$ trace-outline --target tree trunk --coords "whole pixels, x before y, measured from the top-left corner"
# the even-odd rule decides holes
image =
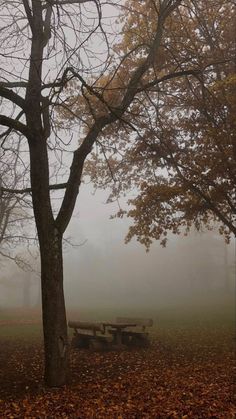
[[[47,150],[47,144],[41,133],[35,132],[34,141],[32,141],[33,133],[29,142],[30,150],[32,198],[40,248],[41,264],[42,311],[43,315],[44,348],[45,350],[45,383],[51,387],[59,387],[66,383],[68,354],[67,336],[67,327],[64,296],[63,285],[63,275],[62,234],[54,219],[50,201],[49,182],[49,170]]]
[[[68,350],[67,325],[63,286],[63,274],[62,251],[62,238],[55,227],[54,232],[54,237],[46,243],[41,243],[41,272],[42,300],[43,322],[44,338],[45,360],[45,383],[51,387],[56,387],[65,384],[67,376]]]

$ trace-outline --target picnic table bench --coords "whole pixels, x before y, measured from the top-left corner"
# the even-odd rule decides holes
[[[112,340],[112,336],[105,334],[105,328],[102,322],[98,322],[76,321],[68,321],[68,327],[74,329],[74,334],[72,342],[72,345],[79,348],[84,348],[99,349],[110,343]]]
[[[77,321],[69,321],[68,326],[74,329],[74,336],[72,342],[73,346],[81,348],[86,348],[99,349],[107,347],[111,344],[121,348],[125,345],[128,346],[147,346],[149,343],[149,333],[145,328],[153,325],[153,320],[151,319],[136,318],[118,317],[114,322],[99,322]]]
[[[134,327],[137,325],[133,322],[119,322],[115,321],[117,322],[107,322],[103,323],[105,327],[108,327],[108,333],[110,333],[113,337],[113,344],[114,344],[121,347],[124,343],[122,338],[124,330],[124,329],[132,327]]]
[[[121,317],[117,317],[116,322],[118,323],[116,324],[127,322],[125,323],[130,323],[130,327],[129,327],[121,332],[121,339],[123,344],[130,345],[145,346],[149,345],[150,342],[149,337],[149,331],[145,328],[153,326],[153,320],[150,318],[139,318]],[[132,326],[131,323],[135,324],[135,327]]]

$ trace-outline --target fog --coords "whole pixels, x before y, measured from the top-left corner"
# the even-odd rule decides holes
[[[154,243],[149,253],[139,244],[134,240],[125,246],[124,239],[129,225],[126,219],[119,219],[111,220],[109,216],[117,210],[116,204],[105,204],[106,196],[104,192],[91,193],[91,189],[87,186],[82,188],[75,213],[67,232],[67,236],[73,245],[65,244],[64,258],[65,272],[64,276],[66,305],[68,309],[77,309],[84,308],[89,309],[104,308],[148,310],[169,306],[188,305],[200,301],[207,303],[234,294],[235,262],[235,242],[227,246],[217,231],[200,233],[193,231],[188,237],[180,236],[171,236],[166,248],[162,248],[158,242]],[[0,307],[35,307],[40,306],[40,290],[39,275],[34,272],[24,272],[8,261],[3,261],[0,288]],[[39,271],[39,260],[34,262],[34,269]]]
[[[106,205],[107,192],[100,192],[93,194],[90,186],[82,186],[74,214],[66,234],[74,246],[65,243],[64,258],[64,278],[66,305],[68,309],[107,307],[119,308],[126,307],[150,310],[157,307],[192,304],[193,301],[212,301],[234,294],[235,266],[235,243],[226,246],[222,237],[216,232],[199,233],[193,232],[187,237],[174,236],[170,237],[166,248],[162,249],[158,242],[153,244],[149,253],[139,244],[134,239],[130,244],[124,245],[124,239],[129,227],[129,221],[125,219],[119,220],[109,220],[110,215],[118,210],[115,204]],[[40,307],[40,294],[39,261],[35,260],[31,261],[35,272],[24,272],[9,260],[1,260],[0,290],[0,307]],[[107,17],[112,14],[107,5]],[[23,247],[20,251],[25,252]]]

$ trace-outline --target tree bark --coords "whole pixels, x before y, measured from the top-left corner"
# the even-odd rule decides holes
[[[32,198],[40,248],[41,264],[41,278],[42,302],[45,366],[45,384],[51,387],[58,387],[66,384],[67,372],[68,355],[67,332],[67,326],[65,306],[63,286],[63,263],[62,240],[63,235],[54,219],[50,202],[49,181],[49,169],[47,149],[47,144],[39,129],[29,140],[31,171],[31,176]]]
[[[68,352],[67,324],[65,306],[63,286],[63,267],[62,244],[62,237],[56,228],[50,234],[50,240],[46,241],[42,240],[40,245],[41,249],[41,276],[42,298],[43,325],[44,335],[45,363],[45,383],[51,387],[56,387],[65,384],[67,376]]]
[[[47,205],[47,199],[43,200],[38,199],[38,194],[33,193],[32,195],[40,248],[41,262],[41,280],[42,302],[45,360],[45,383],[49,386],[53,386],[57,387],[65,384],[67,373],[67,326],[65,306],[63,286],[63,262],[62,239],[62,234],[57,227],[52,215],[49,203]],[[38,165],[35,161],[34,170],[37,166],[41,172],[43,166],[46,173],[48,167],[44,165]],[[41,181],[44,178],[42,174]],[[43,192],[49,192],[44,189]],[[38,159],[40,162],[41,155]]]

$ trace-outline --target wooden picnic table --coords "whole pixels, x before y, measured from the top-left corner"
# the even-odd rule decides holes
[[[102,321],[98,322],[84,321],[69,321],[68,326],[74,329],[74,335],[73,342],[74,346],[83,348],[92,348],[109,347],[110,344],[122,348],[126,346],[148,346],[149,342],[148,332],[144,328],[152,326],[153,322],[152,319],[117,317],[116,321]]]
[[[125,323],[117,322],[102,322],[104,328],[108,327],[112,328],[108,331],[113,334],[114,339],[114,343],[118,346],[122,346],[123,345],[122,338],[122,331],[127,328],[130,327],[136,327],[136,323],[124,322]]]

